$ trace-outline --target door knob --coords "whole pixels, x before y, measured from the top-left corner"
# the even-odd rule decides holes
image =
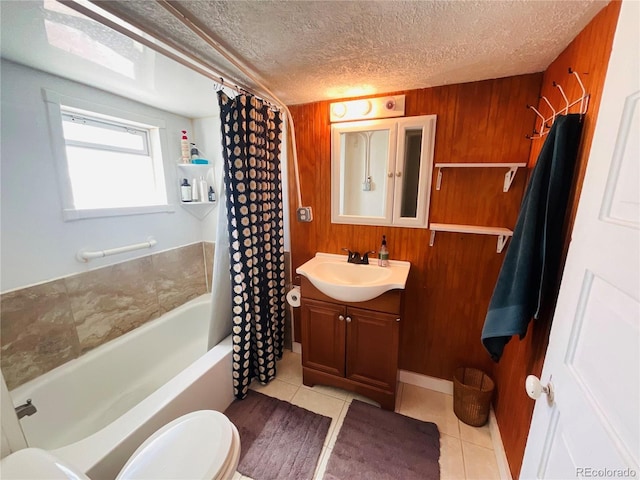
[[[343,321],[345,319],[343,315],[339,315],[338,318],[339,321]]]
[[[348,323],[352,321],[351,317],[347,316],[346,318],[346,322],[348,322]]]
[[[543,393],[547,395],[547,400],[550,405],[553,404],[554,395],[553,386],[550,381],[546,386],[542,384],[540,380],[537,376],[533,375],[529,375],[526,379],[525,384],[525,389],[529,397],[535,400],[537,400],[541,395]]]

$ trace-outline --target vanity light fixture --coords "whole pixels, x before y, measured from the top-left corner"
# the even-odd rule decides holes
[[[390,96],[339,102],[330,103],[330,123],[348,121],[397,117],[404,116],[405,99],[405,95],[396,95]]]
[[[331,104],[331,118],[336,117],[334,118],[342,119],[345,115],[347,112],[347,108],[344,102],[338,102],[340,103],[335,103]]]

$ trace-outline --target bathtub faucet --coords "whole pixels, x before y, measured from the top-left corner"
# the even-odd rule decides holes
[[[37,412],[36,406],[32,404],[32,399],[27,399],[25,404],[23,404],[15,408],[15,411],[19,419],[20,419],[26,416],[31,416]]]

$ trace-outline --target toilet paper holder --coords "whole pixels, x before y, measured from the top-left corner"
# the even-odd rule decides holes
[[[300,287],[296,285],[294,285],[289,291],[286,296],[287,302],[287,303],[293,307],[299,307],[300,305],[300,301],[301,297],[300,292]]]

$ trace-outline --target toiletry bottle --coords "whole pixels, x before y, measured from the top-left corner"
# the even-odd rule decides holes
[[[215,202],[216,199],[215,194],[215,193],[212,186],[210,186],[208,192],[208,198],[209,202]]]
[[[200,198],[199,195],[199,186],[197,179],[194,177],[191,184],[192,188],[192,201],[195,202],[201,201],[205,201],[206,200]]]
[[[188,140],[187,136],[187,132],[186,130],[182,130],[181,145],[181,162],[184,163],[190,163],[189,143]]]
[[[192,188],[189,184],[186,178],[184,178],[182,183],[181,186],[181,201],[184,202],[191,202],[192,200]]]
[[[388,267],[389,265],[389,252],[387,246],[386,240],[386,236],[384,235],[383,234],[381,246],[378,253],[378,265],[382,267]]]
[[[199,158],[199,153],[198,149],[195,144],[196,143],[191,143],[191,145],[190,156],[191,160]]]
[[[204,202],[206,202],[208,198],[207,191],[207,183],[203,176],[200,177],[199,186],[199,201]]]

